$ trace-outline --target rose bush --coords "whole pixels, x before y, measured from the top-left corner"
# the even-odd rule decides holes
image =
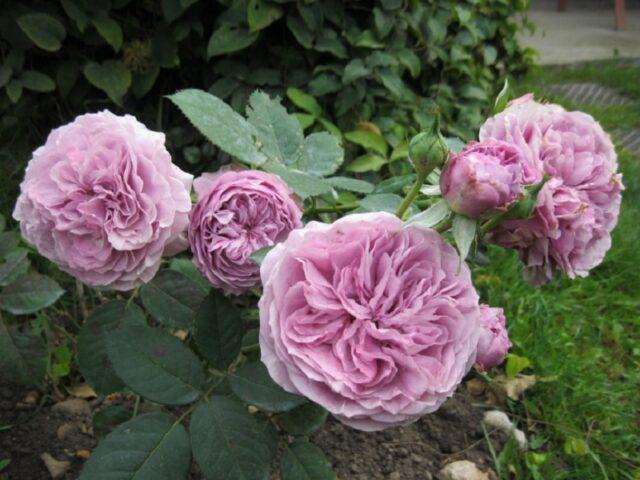
[[[173,165],[164,143],[164,134],[150,131],[130,115],[121,117],[105,111],[79,116],[73,122],[52,131],[44,145],[35,151],[28,165],[13,217],[19,221],[23,237],[36,246],[41,254],[78,279],[92,286],[128,290],[152,279],[159,267],[162,256],[179,252],[187,247],[185,233],[191,206],[190,195],[192,176]]]
[[[194,187],[198,200],[190,216],[189,237],[194,263],[212,285],[236,295],[258,285],[260,280],[259,267],[248,258],[255,251],[286,239],[289,232],[301,225],[302,213],[299,202],[286,184],[275,175],[255,170],[222,171],[215,174],[205,173],[194,181]]]
[[[372,431],[404,424],[436,410],[454,391],[475,360],[480,326],[478,295],[472,285],[469,269],[460,263],[459,255],[434,231],[413,227],[405,228],[401,220],[387,212],[346,216],[330,225],[312,222],[302,229],[293,231],[286,241],[276,246],[265,258],[261,270],[264,293],[260,301],[260,342],[262,358],[274,380],[290,392],[304,395],[324,407],[344,423],[358,429]]]

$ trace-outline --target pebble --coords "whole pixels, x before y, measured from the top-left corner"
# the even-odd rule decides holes
[[[57,403],[52,407],[52,411],[57,412],[68,415],[80,415],[89,416],[91,413],[90,405],[86,400],[78,398],[69,398],[65,400]]]
[[[44,453],[40,456],[50,474],[52,479],[56,479],[62,476],[68,470],[71,465],[69,461],[62,461],[58,460],[53,457],[48,453]]]
[[[440,475],[443,480],[491,480],[489,474],[481,471],[473,462],[466,460],[461,460],[450,463],[440,470]]]

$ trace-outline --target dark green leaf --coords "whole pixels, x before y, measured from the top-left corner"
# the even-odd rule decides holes
[[[293,34],[296,39],[304,48],[309,49],[312,47],[313,40],[314,38],[313,34],[307,27],[302,20],[292,15],[287,15],[286,22],[289,29]]]
[[[0,232],[0,259],[5,257],[9,254],[13,252],[18,248],[20,241],[20,236],[18,232],[12,231],[7,231],[5,232]]]
[[[153,37],[151,42],[152,56],[156,63],[163,68],[174,68],[180,65],[180,59],[178,55],[178,44],[168,30],[164,29],[160,29]]]
[[[83,8],[84,5],[81,0],[79,3],[77,0],[61,0],[61,4],[65,12],[71,19],[75,21],[77,27],[80,32],[84,32],[85,29],[88,24],[89,20],[86,13]]]
[[[113,48],[115,52],[119,51],[122,45],[123,39],[123,33],[119,24],[114,20],[105,16],[99,16],[91,19],[92,23],[102,38]]]
[[[59,65],[56,72],[56,81],[60,95],[65,97],[70,93],[74,86],[80,73],[80,67],[75,61],[67,61]]]
[[[240,26],[224,23],[218,29],[214,31],[209,40],[207,48],[207,58],[209,58],[245,49],[257,40],[259,32],[250,32],[245,28]]]
[[[282,457],[281,464],[281,472],[282,480],[335,480],[336,476],[332,469],[330,464],[320,449],[311,444],[305,439],[299,439],[289,444]]]
[[[288,412],[280,414],[276,417],[278,423],[288,434],[299,436],[305,436],[310,435],[319,429],[323,426],[327,417],[328,413],[324,408],[314,403],[308,402]]]
[[[17,20],[17,23],[27,36],[39,47],[48,51],[55,51],[59,50],[66,35],[66,31],[62,23],[50,15],[43,13],[31,13],[20,16]]]
[[[27,251],[23,250],[15,250],[15,251],[8,253],[5,258],[5,262],[0,265],[0,286],[5,286],[13,282],[17,278],[27,273],[30,263],[27,257]]]
[[[49,76],[33,70],[28,70],[23,72],[19,78],[23,87],[29,90],[40,92],[49,92],[55,90],[55,83]]]
[[[244,329],[244,321],[239,312],[229,299],[216,290],[212,290],[201,304],[196,317],[195,341],[199,351],[212,367],[221,370],[226,369],[235,359],[240,352],[242,337]]]
[[[11,102],[15,104],[21,98],[23,89],[22,83],[17,79],[11,79],[7,85],[6,84],[5,90]]]
[[[12,68],[6,65],[0,65],[0,88],[4,87],[9,81],[13,73]]]
[[[146,325],[144,313],[136,304],[127,305],[123,300],[112,300],[97,307],[93,310],[79,332],[77,344],[79,369],[84,378],[97,392],[105,395],[124,388],[124,384],[116,374],[109,359],[107,349],[107,338],[110,333],[126,326],[139,325]]]
[[[400,49],[397,54],[399,60],[401,64],[408,68],[410,73],[413,78],[417,78],[419,76],[421,69],[420,59],[418,57],[412,50],[408,49]]]
[[[268,246],[257,250],[252,253],[249,258],[253,262],[258,265],[261,265],[262,262],[266,256],[274,247],[273,244],[272,246]]]
[[[325,180],[334,187],[345,190],[350,191],[361,193],[371,193],[374,189],[374,185],[370,183],[365,181],[347,177],[332,177]]]
[[[131,90],[136,98],[141,98],[148,93],[155,83],[161,69],[156,65],[155,66],[150,67],[146,72],[134,75],[132,81]]]
[[[100,64],[94,62],[90,62],[83,67],[83,72],[87,80],[93,85],[104,92],[117,104],[121,104],[122,98],[127,92],[131,84],[132,79],[130,71],[119,61],[110,60]]]
[[[200,285],[189,277],[175,270],[167,269],[159,272],[152,281],[142,286],[140,290],[140,297],[145,308],[155,320],[171,329],[190,329],[192,325],[201,302],[205,299],[206,291]]]
[[[265,366],[260,362],[246,364],[230,377],[230,385],[235,394],[244,401],[254,405],[266,411],[275,412],[281,412],[289,410],[305,402],[305,398],[285,391],[272,380]]]
[[[264,436],[260,431],[257,422],[237,400],[220,396],[213,396],[206,402],[201,404],[193,413],[190,424],[190,434],[194,458],[207,479],[244,480],[268,480],[272,455],[267,445]]]
[[[131,412],[125,408],[119,405],[111,405],[95,413],[92,418],[92,424],[95,437],[100,440],[112,431],[115,427],[131,418]]]
[[[257,148],[255,138],[255,128],[226,104],[216,97],[200,90],[190,89],[180,91],[168,97],[184,113],[194,126],[214,144],[226,152],[242,161],[251,165],[258,165],[263,164],[266,158]]]
[[[0,317],[0,364],[0,381],[12,381],[27,384],[37,384],[41,382],[46,374],[48,355],[46,344],[41,336],[28,332],[20,332],[16,326],[7,326]]]
[[[65,292],[53,279],[37,273],[28,273],[19,277],[12,283],[3,288],[0,294],[0,308],[1,308],[13,314],[18,315],[33,313],[51,305]]]
[[[144,326],[126,326],[109,334],[107,340],[108,355],[116,373],[131,390],[154,402],[171,405],[181,405],[191,403],[201,395],[206,376],[198,358],[177,338],[163,331]]]
[[[211,286],[208,282],[200,273],[195,266],[191,260],[184,258],[175,258],[175,257],[171,259],[169,268],[177,271],[187,276],[196,282],[203,290],[206,294],[210,290]]]
[[[354,82],[354,81],[367,76],[372,72],[368,67],[366,67],[362,59],[357,58],[352,60],[345,66],[344,71],[342,76],[342,80],[345,85]]]
[[[250,31],[252,32],[263,29],[267,27],[283,16],[283,9],[277,5],[275,5],[263,0],[250,0],[247,9],[247,19]]]
[[[387,179],[379,183],[374,189],[373,193],[377,194],[388,193],[402,193],[403,188],[415,182],[416,176],[415,174],[408,174],[410,175],[398,176],[394,176]]]
[[[139,416],[117,427],[100,443],[83,468],[79,480],[180,480],[186,478],[191,462],[191,452],[189,435],[182,425],[174,422],[172,417],[164,413],[156,412]]]

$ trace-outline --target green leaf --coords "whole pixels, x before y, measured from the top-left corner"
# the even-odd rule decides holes
[[[11,77],[13,72],[12,68],[6,65],[0,65],[0,88],[4,87],[9,81]]]
[[[0,381],[11,381],[26,384],[39,384],[43,379],[46,373],[48,357],[47,347],[42,337],[26,331],[21,333],[16,326],[9,326],[0,318],[0,365]]]
[[[359,173],[371,171],[377,171],[381,169],[388,161],[382,156],[371,153],[360,156],[349,164],[346,168],[347,171],[352,172]]]
[[[172,417],[164,413],[156,412],[139,416],[115,428],[95,449],[82,470],[79,480],[178,480],[186,478],[191,462],[191,451],[189,435],[181,424],[174,422]]]
[[[313,47],[316,51],[330,53],[337,58],[344,59],[348,58],[348,54],[346,49],[342,42],[338,38],[336,33],[332,30],[325,30],[320,38],[317,39]]]
[[[213,143],[227,153],[250,165],[262,165],[267,158],[257,148],[255,138],[256,133],[255,128],[229,106],[217,97],[200,90],[189,89],[180,91],[168,97],[183,113],[199,131]]]
[[[298,121],[301,127],[301,128],[305,129],[311,126],[315,123],[316,117],[310,114],[302,113],[294,113],[294,115]]]
[[[53,356],[54,358],[51,367],[51,374],[53,378],[58,379],[68,375],[70,373],[71,369],[72,354],[70,350],[67,345],[58,345],[53,351]]]
[[[269,161],[264,164],[266,170],[277,175],[302,199],[313,196],[332,192],[332,186],[325,180],[297,170],[290,169],[279,163],[273,161]]]
[[[344,137],[351,142],[359,145],[366,149],[378,153],[384,157],[387,155],[388,150],[388,146],[383,136],[370,130],[355,130],[350,132],[345,133]]]
[[[100,440],[112,431],[115,427],[131,418],[131,412],[125,408],[119,405],[111,405],[93,414],[92,420],[92,424],[95,437]]]
[[[159,272],[152,281],[142,286],[140,290],[141,300],[145,308],[156,321],[171,329],[190,329],[193,325],[194,320],[199,307],[206,295],[207,291],[201,287],[198,283],[187,276],[175,270],[167,269]]]
[[[257,422],[248,412],[246,408],[236,400],[220,396],[213,396],[195,409],[190,422],[190,433],[194,459],[207,479],[244,480],[268,480],[272,456],[263,433],[259,429]]]
[[[416,178],[416,174],[411,174],[407,175],[399,176],[394,176],[380,182],[375,186],[373,193],[379,194],[380,193],[398,193],[402,192],[403,188],[415,182]]]
[[[49,92],[55,90],[55,83],[49,76],[33,70],[28,70],[23,72],[19,78],[24,88],[34,91],[41,92]]]
[[[283,16],[283,9],[277,5],[272,4],[263,0],[250,0],[247,9],[247,21],[251,32],[263,29],[267,27]]]
[[[398,58],[401,64],[407,68],[413,78],[417,78],[419,76],[421,69],[420,59],[418,57],[412,50],[408,49],[402,49],[397,52]]]
[[[398,195],[390,193],[383,193],[381,194],[372,194],[365,197],[359,201],[361,207],[366,211],[372,212],[383,211],[391,213],[395,213],[404,199]]]
[[[303,21],[299,18],[292,15],[287,15],[286,20],[287,26],[294,36],[300,45],[307,49],[311,49],[313,42],[314,38],[313,34],[305,25]]]
[[[200,273],[194,264],[190,259],[173,257],[170,262],[169,268],[179,272],[195,281],[201,287],[205,293],[208,293],[211,287],[209,283]]]
[[[270,159],[280,163],[289,164],[294,162],[304,140],[302,128],[296,118],[288,113],[279,101],[271,99],[268,95],[260,91],[256,91],[251,95],[247,109],[247,116],[249,121],[255,128],[257,139],[261,145],[260,150]]]
[[[327,417],[328,413],[324,408],[312,402],[308,402],[294,409],[276,416],[277,423],[289,434],[299,436],[307,436],[312,434],[323,426]]]
[[[371,30],[364,30],[359,36],[356,40],[355,46],[359,47],[375,49],[384,48],[384,44],[376,39],[375,36]]]
[[[159,66],[153,64],[146,72],[139,74],[134,74],[131,87],[132,92],[136,98],[141,98],[149,92],[155,83],[158,76],[160,72]]]
[[[496,48],[490,45],[485,45],[483,54],[484,60],[485,65],[489,66],[494,64],[497,58],[498,53]]]
[[[5,216],[0,213],[0,233],[3,232],[6,227],[6,220]]]
[[[264,364],[259,362],[245,364],[236,372],[230,376],[230,385],[233,391],[239,398],[248,403],[270,412],[281,412],[289,410],[304,403],[306,399],[300,396],[289,393],[284,390],[272,380]]]
[[[252,253],[249,257],[252,262],[258,265],[261,265],[263,261],[266,256],[274,247],[274,245],[272,245],[257,250]]]
[[[174,68],[180,65],[180,59],[178,53],[178,45],[168,29],[159,29],[153,36],[151,41],[152,57],[159,66],[163,68]]]
[[[587,444],[584,439],[575,437],[569,437],[565,440],[563,449],[566,454],[570,456],[583,456],[589,453],[589,448]]]
[[[61,0],[61,4],[64,10],[68,17],[75,21],[77,27],[80,32],[83,33],[89,21],[86,13],[83,8],[83,3],[78,4],[77,0]]]
[[[334,173],[342,163],[344,158],[344,152],[337,138],[332,134],[325,132],[314,133],[306,137],[302,146],[298,151],[293,163],[295,167],[309,174],[319,176],[325,176]]]
[[[7,95],[12,103],[16,104],[21,97],[23,89],[22,83],[17,79],[11,79],[5,88]]]
[[[510,95],[510,87],[508,79],[505,80],[503,87],[497,96],[494,105],[494,114],[502,112],[506,107],[508,103]]]
[[[4,263],[0,264],[0,286],[5,286],[11,283],[21,276],[27,273],[30,263],[27,257],[27,251],[23,250],[17,250],[7,254]]]
[[[118,61],[108,60],[101,64],[94,62],[90,62],[83,67],[83,72],[87,80],[93,85],[107,94],[111,100],[120,105],[122,102],[122,97],[127,93],[132,81],[132,77],[130,71],[126,68],[124,64]]]
[[[355,81],[361,78],[369,75],[372,71],[367,67],[366,67],[362,59],[356,58],[350,61],[345,67],[342,77],[342,82],[346,85]]]
[[[230,300],[216,290],[212,290],[201,304],[197,314],[195,324],[196,328],[194,338],[199,351],[211,366],[219,370],[224,370],[233,362],[240,352],[244,328],[244,321],[240,313]]]
[[[170,405],[181,405],[191,403],[200,397],[206,378],[203,368],[195,354],[175,337],[163,331],[145,326],[126,326],[109,334],[107,340],[108,355],[116,373],[131,390],[154,402]]]
[[[0,232],[0,258],[4,258],[9,254],[13,252],[18,248],[20,241],[20,236],[18,232],[14,231],[7,231],[5,232]]]
[[[102,38],[113,48],[115,52],[119,51],[122,45],[123,39],[123,33],[119,24],[114,20],[106,16],[99,16],[91,19],[92,23]]]
[[[361,193],[371,193],[374,189],[374,185],[368,182],[361,180],[348,177],[332,177],[325,180],[334,187],[344,190]]]
[[[66,31],[62,23],[50,15],[43,13],[31,13],[20,16],[17,20],[18,25],[29,38],[39,47],[48,51],[55,51],[59,50],[66,35]]]
[[[207,48],[207,59],[217,56],[245,49],[257,40],[260,32],[251,32],[246,28],[226,23],[223,23],[220,27],[213,32],[209,40]]]
[[[462,215],[456,215],[453,220],[452,231],[453,236],[462,261],[466,259],[472,243],[475,237],[477,228],[477,221]]]
[[[520,373],[525,369],[531,365],[531,361],[526,357],[522,357],[515,354],[507,354],[505,371],[509,377],[514,377]]]
[[[324,128],[330,133],[335,136],[338,140],[342,140],[342,134],[340,130],[336,125],[329,121],[321,117],[317,119],[318,121],[322,126]]]
[[[99,393],[105,395],[124,388],[124,384],[115,372],[108,356],[107,347],[107,338],[110,333],[127,326],[140,325],[146,325],[145,315],[141,308],[134,304],[129,305],[123,300],[112,300],[96,307],[90,314],[80,331],[77,342],[79,368],[85,380]]]
[[[331,465],[322,452],[322,451],[310,443],[305,439],[299,439],[288,445],[281,459],[281,472],[282,480],[336,480],[336,476],[331,467]]]
[[[424,228],[432,228],[447,218],[452,213],[450,208],[445,200],[440,200],[424,211],[419,213],[408,219],[406,224]]]
[[[56,72],[56,81],[60,95],[66,97],[71,91],[75,85],[80,72],[80,67],[75,61],[67,61],[59,65]]]
[[[287,88],[286,94],[290,101],[295,105],[305,111],[315,116],[319,116],[322,112],[322,108],[314,97],[294,87]]]
[[[59,297],[65,292],[53,279],[37,273],[28,273],[19,277],[12,283],[3,288],[0,294],[0,308],[1,308],[15,315],[19,315],[33,313],[49,306],[56,302]]]

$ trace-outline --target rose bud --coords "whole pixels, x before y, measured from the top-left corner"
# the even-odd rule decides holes
[[[503,362],[511,345],[505,323],[505,319],[502,308],[493,308],[481,303],[480,308],[480,313],[481,331],[478,343],[478,350],[476,360],[476,366],[481,370],[487,370],[500,364]]]

